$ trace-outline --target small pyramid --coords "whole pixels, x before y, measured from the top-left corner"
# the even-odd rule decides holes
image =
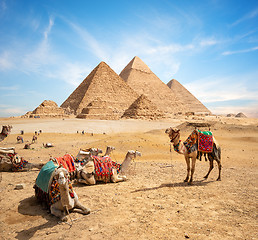
[[[48,100],[44,100],[36,109],[31,112],[28,112],[26,115],[31,118],[34,117],[61,117],[65,115],[64,109],[59,107],[58,106],[54,101]]]
[[[124,81],[140,95],[143,94],[155,104],[161,110],[166,114],[174,114],[180,112],[184,112],[189,111],[183,103],[176,96],[168,87],[168,86],[159,79],[140,58],[136,56],[129,63],[121,72],[119,76],[124,79]]]
[[[61,106],[63,108],[68,108],[68,107],[74,111],[76,115],[80,114],[84,108],[89,108],[91,103],[93,104],[96,99],[103,101],[105,101],[107,106],[112,106],[113,119],[116,119],[122,116],[123,112],[127,109],[134,100],[138,98],[138,94],[113,71],[105,62],[101,62],[98,66],[93,69],[93,70],[74,91],[64,102]],[[103,109],[99,107],[99,114],[104,114]],[[112,118],[109,113],[107,120]],[[95,108],[95,113],[96,115],[97,108]]]
[[[100,99],[101,98],[96,98],[95,100],[88,104],[86,108],[83,108],[81,113],[75,117],[78,117],[76,118],[93,119],[114,119],[114,113],[113,115],[114,109],[110,106],[108,106],[107,102]]]
[[[165,116],[164,113],[158,109],[156,105],[149,100],[146,96],[142,94],[140,97],[135,100],[132,104],[124,113],[122,117],[122,118],[147,119],[151,119],[153,120],[166,117]]]
[[[182,85],[176,80],[174,79],[172,79],[167,85],[178,98],[182,99],[183,103],[188,106],[189,112],[205,114],[211,114],[211,113],[196,97],[192,94]]]
[[[237,118],[247,118],[247,116],[241,112],[237,114],[234,116]]]

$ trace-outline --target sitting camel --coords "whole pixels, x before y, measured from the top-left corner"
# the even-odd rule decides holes
[[[165,133],[168,134],[174,147],[174,150],[180,154],[184,154],[187,166],[187,174],[186,178],[183,182],[188,182],[188,179],[189,180],[189,184],[191,184],[193,180],[193,176],[195,169],[195,165],[198,153],[201,153],[198,149],[198,131],[196,130],[189,136],[187,140],[191,139],[190,140],[192,146],[190,148],[188,142],[190,141],[187,141],[183,143],[180,139],[180,130],[171,128],[167,128],[169,129],[166,129]],[[218,165],[219,173],[219,175],[216,181],[221,180],[221,149],[214,137],[212,135],[213,141],[212,145],[213,144],[211,152],[206,153],[208,156],[208,160],[209,158],[210,165],[208,173],[203,177],[207,179],[210,173],[214,166],[213,167],[213,162],[215,159]],[[190,159],[192,159],[192,167],[190,168]],[[190,181],[189,178],[190,172],[191,168],[191,174]]]
[[[30,163],[21,157],[16,153],[15,152],[15,148],[13,147],[9,147],[11,148],[0,148],[0,172],[19,171],[28,171],[34,168],[40,169],[42,168],[44,164],[40,163],[36,164],[34,163]]]
[[[81,210],[81,214],[89,214],[91,210],[83,206],[80,202],[76,193],[73,189],[72,185],[69,179],[69,175],[68,171],[64,168],[60,167],[56,168],[56,167],[52,161],[49,161],[42,169],[37,178],[36,183],[34,186],[35,190],[35,195],[38,200],[50,207],[50,213],[61,219],[61,221],[67,221],[68,219],[67,215],[69,214],[69,210],[72,210],[76,208]],[[46,185],[46,179],[49,180]],[[43,179],[43,181],[40,180]]]
[[[106,151],[103,157],[105,156],[109,156],[111,153],[111,152],[115,150],[115,147],[111,146],[107,146]]]
[[[4,140],[8,135],[11,131],[12,127],[12,126],[7,125],[9,126],[4,125],[6,126],[2,126],[2,130],[0,134],[0,142]]]
[[[121,165],[116,163],[112,161],[110,157],[99,157],[90,155],[87,159],[85,164],[77,166],[77,181],[88,185],[92,185],[96,184],[96,181],[108,182],[112,182],[114,183],[124,181],[127,179],[125,175],[125,172],[133,158],[136,158],[136,156],[141,156],[141,153],[137,151],[129,150],[127,153],[123,162]]]
[[[19,136],[17,136],[17,143],[23,143],[24,142],[23,137]]]

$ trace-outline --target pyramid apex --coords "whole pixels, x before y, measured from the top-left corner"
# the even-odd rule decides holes
[[[148,73],[152,73],[149,67],[137,56],[135,56],[122,71],[120,74],[122,74],[122,72],[125,72],[130,70],[131,69],[137,70]]]

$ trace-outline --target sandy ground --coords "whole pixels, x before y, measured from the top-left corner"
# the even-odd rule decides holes
[[[38,174],[37,170],[15,173],[1,173],[0,194],[1,198],[0,213],[0,239],[154,239],[258,239],[257,217],[258,163],[258,119],[239,119],[215,118],[216,123],[211,128],[222,149],[222,181],[216,181],[218,170],[216,164],[208,180],[202,181],[208,169],[208,163],[203,160],[197,162],[194,178],[194,184],[190,186],[183,182],[186,174],[186,166],[183,156],[170,151],[170,144],[167,135],[163,133],[166,127],[179,125],[182,120],[156,122],[142,121],[102,121],[67,119],[63,120],[35,119],[0,119],[0,124],[13,124],[13,131],[4,141],[0,143],[0,147],[15,146],[18,154],[31,162],[47,162],[51,156],[55,157],[62,156],[66,153],[76,155],[80,148],[89,147],[97,147],[105,150],[107,145],[115,146],[116,150],[111,155],[112,159],[120,163],[129,149],[136,149],[142,153],[142,157],[135,160],[131,165],[127,173],[128,181],[119,183],[99,184],[92,186],[86,186],[76,183],[72,184],[81,202],[92,210],[91,215],[84,216],[77,213],[70,213],[74,224],[60,223],[58,219],[51,215],[38,204],[35,199],[33,185]],[[23,150],[24,144],[16,144],[16,138],[21,130],[25,130],[24,140],[30,143],[34,130],[43,130],[32,150]],[[181,128],[182,140],[186,139],[194,128],[188,127]],[[41,147],[44,142],[51,142],[55,147],[48,149]],[[20,183],[24,184],[24,189],[15,190],[15,186]],[[75,133],[85,129],[86,134]]]

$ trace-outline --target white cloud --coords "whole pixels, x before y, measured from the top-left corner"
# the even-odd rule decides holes
[[[247,81],[255,81],[256,77],[257,77],[257,73],[252,73],[254,74],[223,77],[212,76],[202,79],[197,80],[187,84],[185,84],[185,87],[202,102],[206,103],[219,102],[223,102],[233,100],[249,100],[258,101],[258,89],[255,85],[251,90],[247,88]]]
[[[18,85],[15,85],[11,86],[0,86],[0,90],[5,91],[15,91],[19,89],[19,86]]]
[[[234,22],[231,26],[236,26],[241,23],[248,20],[255,18],[257,15],[258,17],[258,8],[257,8],[253,10],[242,17]]]
[[[255,47],[247,49],[245,49],[234,51],[226,51],[222,53],[222,55],[226,55],[224,56],[229,55],[244,53],[256,51],[258,50],[258,46]]]
[[[0,69],[1,71],[5,71],[13,68],[14,66],[12,59],[12,54],[10,52],[6,51],[4,51],[0,56]]]

